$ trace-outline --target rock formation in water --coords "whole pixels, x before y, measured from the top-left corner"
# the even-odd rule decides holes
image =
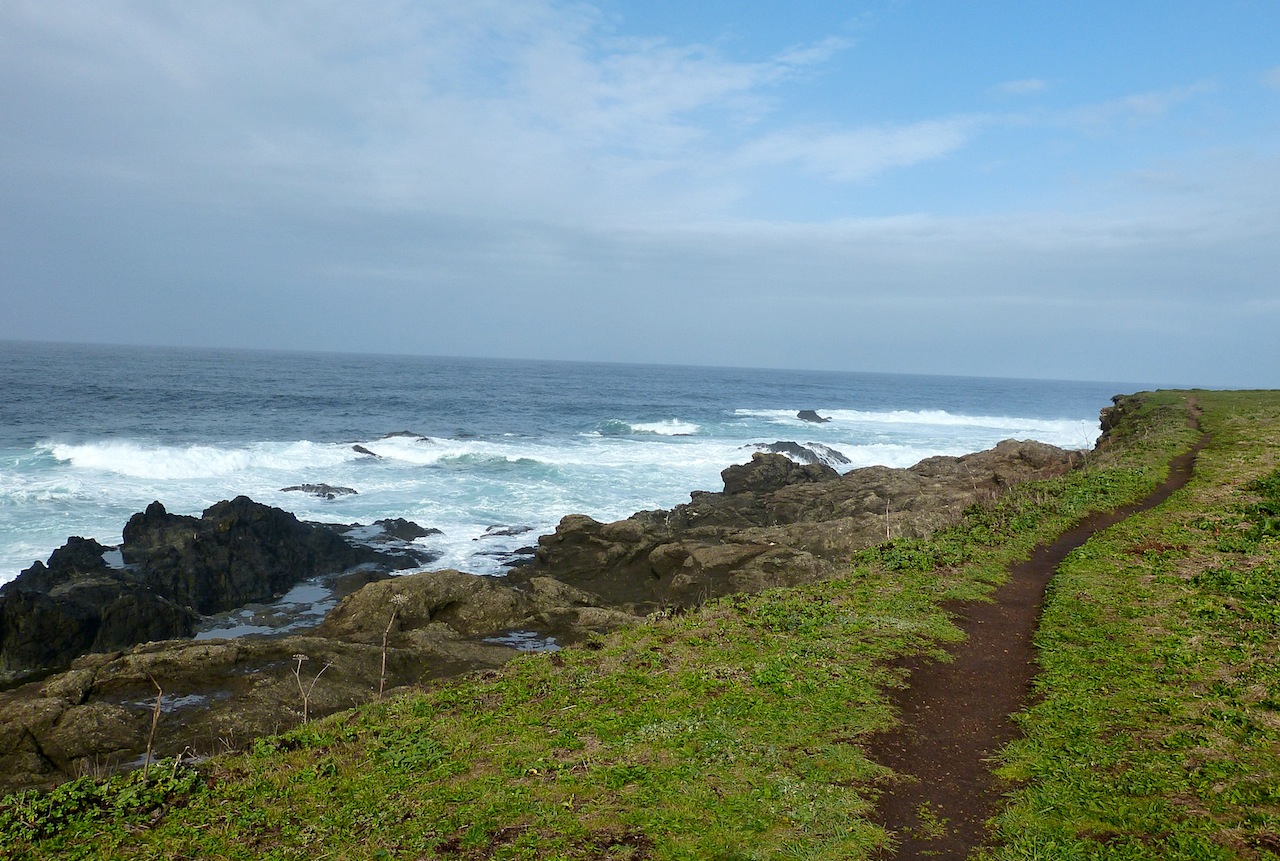
[[[361,564],[392,571],[422,565],[429,555],[379,549],[346,541],[336,528],[302,522],[290,513],[241,497],[212,505],[200,518],[169,514],[158,501],[128,520],[119,550],[126,567],[113,569],[103,558],[108,548],[93,540],[74,537],[50,556],[47,564],[37,562],[0,589],[0,684],[64,668],[80,654],[120,649],[142,642],[190,636],[201,616],[275,598],[306,578],[340,573]]]

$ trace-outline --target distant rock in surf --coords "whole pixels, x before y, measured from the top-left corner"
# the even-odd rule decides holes
[[[338,496],[345,495],[354,495],[358,493],[354,488],[330,485],[322,483],[320,484],[308,484],[296,485],[282,488],[280,492],[304,492],[318,497],[332,500]]]
[[[403,541],[411,541],[419,538],[444,534],[440,529],[424,527],[412,521],[401,518],[376,520],[374,525],[381,527],[386,534],[393,538]]]
[[[797,417],[802,420],[817,423],[824,423],[832,421],[829,417],[823,417],[813,410],[802,410],[797,413]]]
[[[352,450],[359,454],[375,458],[381,458],[376,453],[361,445],[357,444],[352,446]]]
[[[793,441],[778,441],[770,444],[757,444],[747,447],[761,452],[783,454],[801,464],[823,464],[832,468],[847,465],[852,462],[836,449],[817,443],[807,443],[802,445]]]
[[[487,528],[484,534],[472,540],[477,541],[483,539],[499,537],[511,537],[527,533],[532,531],[533,527],[527,526],[504,526],[494,525]]]
[[[430,437],[407,430],[401,430],[387,433],[382,436],[381,439],[406,438],[411,439],[417,442],[432,443],[433,441]]]

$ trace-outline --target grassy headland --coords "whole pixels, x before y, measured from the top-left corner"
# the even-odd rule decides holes
[[[408,696],[324,719],[192,768],[170,762],[101,784],[85,780],[0,801],[0,855],[22,858],[456,858],[853,859],[867,857],[892,842],[873,818],[876,793],[888,775],[864,755],[863,741],[895,722],[886,692],[904,681],[898,664],[905,656],[937,654],[960,635],[944,608],[952,602],[983,599],[1006,575],[1007,567],[1088,514],[1141,499],[1164,477],[1168,461],[1200,437],[1188,424],[1188,394],[1198,402],[1211,441],[1201,454],[1192,483],[1162,506],[1100,534],[1069,558],[1051,588],[1039,637],[1042,667],[1035,703],[1020,720],[1026,736],[1006,750],[999,766],[1012,794],[990,858],[1266,858],[1280,847],[1280,393],[1161,392],[1129,401],[1124,422],[1082,468],[1057,479],[1028,483],[968,510],[962,522],[927,539],[895,539],[856,555],[845,579],[717,601],[693,612],[659,618],[577,648],[521,658],[502,669],[438,684]]]

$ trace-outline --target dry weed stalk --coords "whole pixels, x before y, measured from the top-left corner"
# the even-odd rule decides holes
[[[386,677],[386,670],[389,636],[395,622],[399,608],[408,603],[408,597],[402,593],[391,596],[392,611],[383,635],[382,644],[380,678],[377,698],[380,703],[383,699]]]
[[[155,705],[153,709],[152,720],[145,753],[143,773],[143,784],[148,783],[149,769],[152,759],[154,737],[157,729],[158,723],[162,710],[162,702],[164,693],[162,688],[151,674],[147,674],[158,691]]]
[[[302,663],[309,659],[307,655],[298,653],[292,656],[296,663],[293,670],[303,704],[303,724],[309,722],[309,706],[310,698],[316,684],[323,673],[333,665],[332,661],[326,663],[315,676],[311,679],[310,684],[304,687],[301,677],[301,669]]]

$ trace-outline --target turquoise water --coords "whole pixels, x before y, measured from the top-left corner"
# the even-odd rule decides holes
[[[1097,415],[1114,394],[1141,388],[1130,384],[418,357],[193,350],[0,342],[0,583],[77,534],[116,545],[127,517],[157,499],[174,513],[195,514],[217,501],[243,494],[312,520],[353,524],[400,516],[444,532],[423,540],[442,555],[436,566],[497,574],[507,553],[550,531],[564,514],[583,513],[604,520],[687,501],[691,489],[719,490],[721,469],[749,459],[754,445],[785,441],[825,445],[839,470],[873,464],[907,466],[926,456],[977,451],[1010,436],[1082,449],[1097,438]],[[358,493],[323,499],[281,489],[308,482],[354,488]],[[832,420],[819,425],[796,418],[806,408]]]

